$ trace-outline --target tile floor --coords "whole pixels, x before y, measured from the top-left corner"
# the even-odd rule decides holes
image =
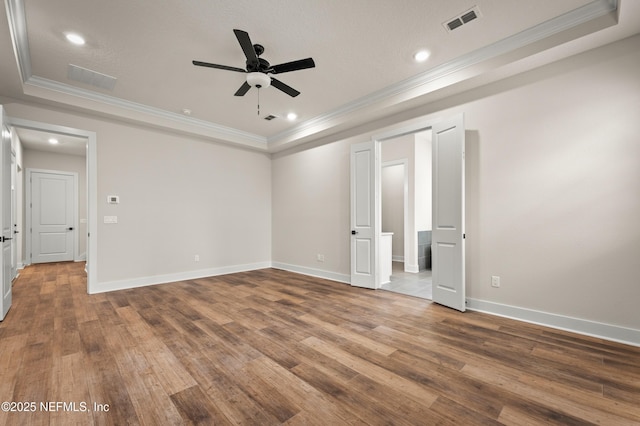
[[[432,271],[429,269],[416,273],[404,272],[404,262],[394,262],[393,261],[392,269],[391,282],[383,285],[381,289],[431,300],[432,298]]]

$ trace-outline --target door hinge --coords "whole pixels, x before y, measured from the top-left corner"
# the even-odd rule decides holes
[[[466,239],[466,234],[463,234],[463,239]]]

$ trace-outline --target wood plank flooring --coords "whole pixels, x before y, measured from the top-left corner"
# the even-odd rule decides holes
[[[0,411],[1,425],[176,425],[181,424],[300,425],[563,424],[640,425],[640,348],[629,346],[473,312],[462,314],[423,300],[389,292],[358,289],[339,283],[270,269],[88,296],[82,263],[59,263],[31,266],[22,271],[13,288],[14,304],[0,327],[0,402],[7,401],[22,412]]]

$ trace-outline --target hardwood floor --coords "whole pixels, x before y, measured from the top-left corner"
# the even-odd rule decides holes
[[[473,312],[461,314],[424,300],[389,292],[358,289],[347,285],[273,269],[228,275],[96,295],[87,295],[83,264],[63,263],[27,267],[13,286],[14,304],[0,327],[0,401],[12,401],[10,408],[28,411],[0,413],[0,425],[136,424],[157,425],[191,424],[324,425],[359,424],[427,425],[436,424],[598,424],[609,425],[640,424],[640,348],[624,345]]]

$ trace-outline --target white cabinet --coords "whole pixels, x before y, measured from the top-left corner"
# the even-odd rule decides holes
[[[392,240],[393,232],[382,232],[380,239],[380,269],[381,273],[380,280],[380,285],[390,282],[390,277],[392,273]]]

